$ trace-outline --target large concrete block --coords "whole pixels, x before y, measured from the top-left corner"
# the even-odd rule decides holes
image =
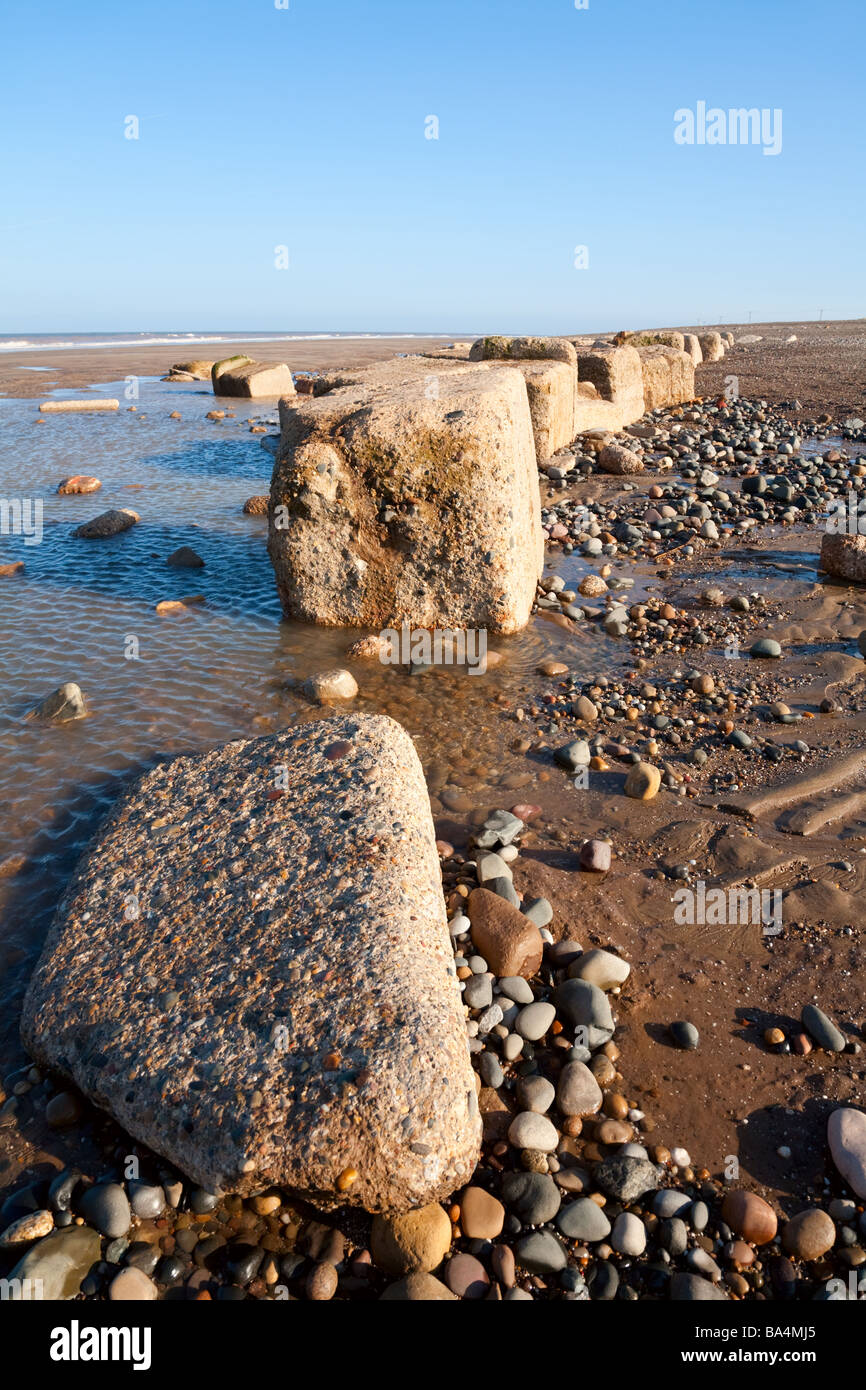
[[[695,366],[700,365],[703,359],[703,356],[698,336],[694,334],[687,333],[683,335],[684,341],[684,345],[683,349],[689,356]]]
[[[472,361],[495,360],[506,360],[517,361],[526,359],[557,360],[576,365],[576,351],[569,339],[553,337],[515,337],[493,336],[479,339],[474,342],[469,354]]]
[[[418,378],[387,387],[349,386],[315,398],[298,397],[280,402],[282,435],[271,487],[269,546],[283,608],[288,616],[331,626],[395,627],[406,621],[414,627],[485,628],[492,632],[514,632],[526,625],[543,561],[539,490],[532,425],[525,382],[519,370],[483,366],[479,369],[457,368],[436,373],[433,383]]]
[[[523,376],[526,385],[534,436],[537,462],[542,463],[572,443],[575,437],[575,414],[578,383],[577,366],[563,361],[535,361],[522,360],[514,364]]]
[[[688,354],[671,347],[659,345],[637,348],[641,364],[643,381],[644,403],[646,412],[662,407],[672,406],[693,400],[695,395],[694,380],[694,364]]]
[[[720,333],[713,331],[697,335],[702,354],[703,360],[713,362],[721,360],[725,354],[725,344]]]
[[[630,345],[618,346],[598,341],[588,348],[580,339],[574,339],[578,362],[578,389],[575,414],[575,433],[593,429],[608,429],[615,432],[639,419],[644,413],[643,385],[640,359],[636,350]]]
[[[273,398],[290,395],[296,392],[293,377],[288,364],[269,364],[254,362],[247,362],[225,369],[214,381],[214,392],[219,395],[255,399],[268,397]]]
[[[635,347],[660,345],[674,348],[680,351],[684,351],[684,335],[676,330],[650,330],[638,333],[630,340]]]
[[[347,1203],[375,1212],[399,1212],[444,1198],[470,1178],[479,1153],[480,1121],[448,931],[431,812],[420,762],[408,734],[391,719],[353,714],[163,763],[144,776],[110,816],[71,879],[25,999],[22,1028],[25,1044],[39,1062],[64,1074],[129,1132],[211,1191],[255,1192],[279,1184],[324,1207]]]

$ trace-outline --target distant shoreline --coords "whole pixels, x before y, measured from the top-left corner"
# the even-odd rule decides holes
[[[127,342],[106,346],[85,345],[35,352],[30,348],[0,352],[0,397],[44,399],[57,389],[86,389],[97,383],[121,382],[126,376],[162,377],[175,362],[190,360],[213,360],[240,352],[265,361],[286,361],[292,370],[301,371],[349,368],[389,358],[400,352],[416,353],[452,340],[450,335],[411,336],[303,337],[264,340],[253,337],[207,343],[183,339],[164,344]],[[209,390],[209,384],[203,381],[201,390]]]

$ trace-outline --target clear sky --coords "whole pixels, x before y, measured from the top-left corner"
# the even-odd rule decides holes
[[[76,0],[5,0],[0,60],[3,155],[0,182],[0,332],[161,330],[568,331],[719,321],[860,317],[866,313],[863,266],[866,223],[862,70],[866,24],[865,0],[592,0],[580,11],[571,0],[290,0],[283,10],[271,0]],[[782,109],[782,152],[767,156],[759,145],[676,144],[674,112],[708,107]],[[574,268],[576,246],[588,247],[588,268]],[[289,269],[276,268],[277,247],[288,247]],[[125,138],[129,115],[138,118],[138,140]]]

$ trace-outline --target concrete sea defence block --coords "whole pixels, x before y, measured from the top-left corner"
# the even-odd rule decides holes
[[[684,345],[683,349],[690,357],[695,366],[700,365],[703,359],[703,356],[698,336],[694,334],[687,333],[683,335],[684,341]]]
[[[221,359],[213,363],[210,373],[214,394],[218,394],[217,385],[222,375],[227,372],[248,364],[253,360],[243,354],[236,354],[225,359]]]
[[[64,1074],[130,1132],[210,1191],[256,1192],[278,1184],[324,1207],[347,1203],[375,1212],[399,1212],[443,1198],[468,1180],[478,1159],[480,1120],[445,912],[434,831],[423,773],[411,739],[397,722],[382,716],[352,714],[163,763],[144,776],[110,815],[71,878],[25,998],[21,1035],[34,1058]]]
[[[649,330],[635,334],[630,341],[634,347],[662,345],[674,348],[680,351],[684,351],[684,335],[676,330]]]
[[[384,389],[347,387],[316,398],[298,397],[280,401],[281,444],[273,472],[269,518],[269,549],[286,615],[323,625],[392,628],[406,621],[414,627],[484,628],[492,632],[515,632],[527,623],[543,561],[538,475],[527,391],[522,373],[509,368],[485,368],[438,373],[435,392],[429,392],[422,378]]]
[[[695,395],[694,378],[694,364],[689,354],[670,347],[660,345],[637,348],[642,370],[645,412],[694,400]]]
[[[575,414],[575,434],[591,429],[608,429],[615,432],[639,419],[644,414],[644,400],[640,356],[631,345],[618,346],[596,340],[589,348],[579,339],[574,339],[578,365],[578,386]]]
[[[708,362],[720,361],[725,355],[725,344],[720,333],[713,331],[697,335],[703,359]]]
[[[248,361],[237,366],[227,368],[214,381],[214,393],[219,395],[255,399],[269,397],[273,398],[292,395],[295,391],[293,376],[287,363],[271,364]]]
[[[523,361],[514,363],[523,376],[526,386],[534,435],[537,461],[542,463],[572,443],[575,437],[575,416],[578,383],[577,366],[563,361]]]
[[[515,337],[491,336],[476,340],[470,350],[470,361],[477,362],[488,360],[506,360],[517,361],[526,359],[557,360],[576,365],[576,352],[574,346],[568,339],[553,337]]]

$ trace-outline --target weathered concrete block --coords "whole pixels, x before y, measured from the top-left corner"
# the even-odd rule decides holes
[[[575,414],[578,382],[577,367],[564,361],[524,361],[514,363],[523,376],[526,386],[534,436],[537,462],[542,463],[572,443],[575,437]]]
[[[64,400],[50,400],[42,402],[38,407],[39,413],[76,413],[99,412],[113,412],[119,410],[119,399],[84,399],[80,400],[66,399]]]
[[[693,334],[688,333],[683,335],[684,341],[684,346],[683,350],[688,354],[695,366],[700,365],[703,359],[703,356],[698,336]]]
[[[684,351],[684,336],[681,332],[674,330],[650,330],[636,334],[631,341],[635,347],[660,345],[672,347],[679,351]]]
[[[434,830],[423,773],[411,739],[397,723],[383,716],[356,715],[329,719],[162,764],[143,777],[111,814],[69,884],[25,998],[21,1036],[36,1059],[64,1074],[126,1129],[208,1189],[250,1193],[278,1184],[324,1206],[348,1203],[375,1212],[399,1212],[443,1198],[468,1180],[477,1160],[481,1125],[448,934]]]
[[[616,432],[640,418],[644,412],[643,386],[640,359],[636,350],[630,345],[617,345],[597,341],[589,348],[579,339],[574,339],[578,361],[578,388],[575,412],[575,434],[592,429],[605,429]]]
[[[269,364],[254,362],[247,362],[225,369],[214,381],[214,393],[218,395],[248,398],[282,397],[294,394],[295,386],[291,371],[287,364]]]
[[[243,354],[236,354],[225,359],[221,359],[213,363],[211,370],[211,378],[214,394],[219,394],[217,387],[220,379],[225,373],[251,363],[252,359]]]
[[[725,345],[720,334],[716,332],[708,332],[697,335],[702,354],[703,360],[710,362],[721,360],[725,354]]]
[[[530,359],[557,360],[576,365],[576,351],[569,339],[552,337],[514,337],[492,336],[476,340],[471,347],[469,356],[471,361],[478,362],[485,360],[502,360],[517,361]]]
[[[280,402],[282,437],[271,486],[269,549],[286,615],[331,626],[395,627],[406,621],[414,627],[485,628],[494,632],[514,632],[526,625],[543,561],[539,487],[529,403],[522,373],[511,368],[485,367],[438,372],[433,389],[419,379],[384,388],[349,387],[315,398],[298,397]]]
[[[694,365],[689,355],[674,348],[660,345],[637,348],[642,370],[645,412],[694,400]]]

